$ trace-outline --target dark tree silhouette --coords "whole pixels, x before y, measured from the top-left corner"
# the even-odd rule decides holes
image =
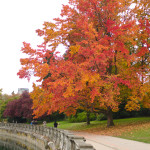
[[[18,99],[11,101],[8,103],[3,115],[6,117],[8,117],[16,121],[19,121],[20,123],[20,120],[25,119],[31,119],[33,118],[32,113],[33,113],[32,106],[33,103],[31,98],[30,97],[29,93],[25,92],[24,92],[19,99]]]

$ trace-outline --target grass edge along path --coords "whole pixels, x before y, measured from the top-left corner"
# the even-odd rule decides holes
[[[102,121],[91,121],[91,125],[89,125],[87,126],[85,122],[77,123],[71,123],[67,121],[58,121],[59,124],[58,127],[59,128],[67,130],[69,130],[81,132],[86,132],[95,134],[100,135],[106,135],[118,137],[126,139],[138,141],[146,143],[150,143],[150,117],[140,117],[136,118],[132,118],[120,119],[116,119],[114,120],[115,126],[113,127],[107,128],[107,122],[106,120]],[[49,123],[46,125],[53,128],[53,122]]]

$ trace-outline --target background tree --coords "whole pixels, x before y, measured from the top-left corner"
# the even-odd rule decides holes
[[[16,100],[11,101],[8,103],[3,115],[6,117],[9,117],[11,120],[17,122],[15,121],[20,122],[30,120],[33,118],[32,113],[33,113],[32,106],[33,103],[32,100],[27,92],[24,92],[19,99],[14,99]]]
[[[0,120],[2,121],[4,118],[3,114],[5,110],[8,103],[9,102],[19,98],[19,95],[15,94],[14,95],[2,94],[1,92],[0,105]],[[2,91],[2,90],[1,89],[1,91]]]

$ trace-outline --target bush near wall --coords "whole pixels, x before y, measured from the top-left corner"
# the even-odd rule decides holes
[[[79,113],[78,112],[76,116],[73,116],[69,117],[69,120],[68,118],[69,122],[73,122],[71,123],[76,122],[86,122],[87,118],[85,110],[84,112]],[[96,115],[94,113],[90,113],[90,121],[96,120]]]

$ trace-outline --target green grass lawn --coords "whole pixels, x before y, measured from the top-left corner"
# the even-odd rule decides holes
[[[104,127],[106,123],[106,121],[91,121],[91,124],[87,126],[86,123],[86,122],[75,123],[71,123],[68,121],[58,121],[59,125],[58,124],[58,128],[62,129],[71,130],[88,131],[87,130],[89,129],[90,130],[97,127],[102,127],[103,126]],[[53,122],[49,123],[47,123],[48,128],[49,127],[53,127]]]
[[[148,143],[150,143],[150,125],[148,128],[138,129],[134,129],[129,132],[127,132],[123,133],[121,136],[117,136],[121,138],[128,139],[138,141]]]
[[[87,126],[86,123],[87,122],[75,123],[71,123],[67,121],[58,121],[59,124],[58,127],[59,128],[67,130],[72,130],[86,132],[94,133],[98,134],[115,136],[127,139],[148,143],[150,143],[150,117],[141,117],[137,118],[133,118],[119,119],[114,120],[115,126],[113,127],[107,128],[107,122],[106,120],[102,121],[91,121],[91,124]],[[46,125],[53,128],[53,122],[49,123]]]

